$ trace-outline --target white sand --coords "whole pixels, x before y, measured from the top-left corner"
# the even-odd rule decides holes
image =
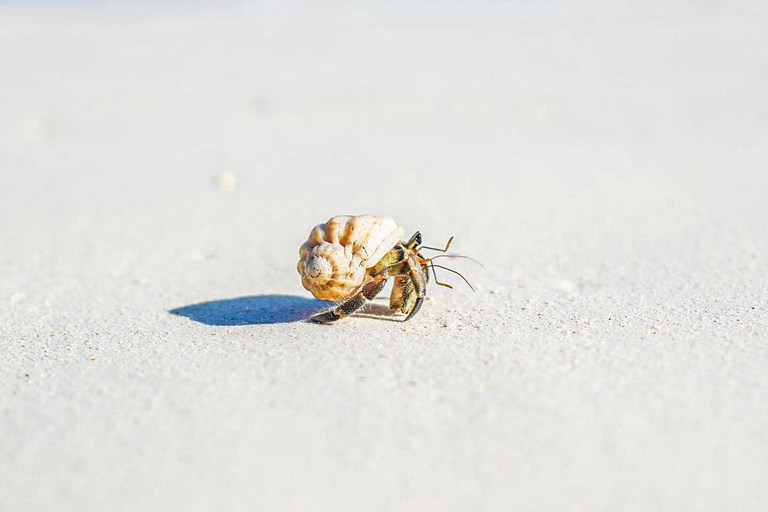
[[[301,4],[178,8],[110,4],[2,6],[0,12],[0,511],[264,510],[519,511],[755,511],[768,509],[768,30],[768,11],[745,4],[706,2],[627,7],[497,4],[410,7],[330,2],[314,9]],[[381,300],[366,314],[327,328],[298,320],[317,308],[294,271],[298,248],[312,226],[336,213],[388,214],[435,246],[456,234],[455,250],[481,258],[488,270],[456,262],[479,289],[474,295],[445,272],[456,291],[433,287],[421,314],[407,324],[371,318],[386,309]]]

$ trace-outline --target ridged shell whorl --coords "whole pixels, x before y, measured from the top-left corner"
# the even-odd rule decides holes
[[[353,294],[363,285],[367,269],[377,264],[394,245],[403,239],[403,229],[391,218],[365,215],[361,216],[335,216],[324,224],[317,225],[311,232],[306,242],[299,249],[300,259],[296,268],[302,277],[302,285],[317,298],[325,300],[341,300]]]

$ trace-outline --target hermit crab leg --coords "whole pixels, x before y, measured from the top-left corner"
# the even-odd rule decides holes
[[[408,306],[411,299],[413,288],[409,277],[404,275],[399,275],[394,277],[394,283],[390,298],[390,309],[402,312],[408,312]]]
[[[328,311],[312,316],[311,320],[318,323],[331,323],[348,316],[357,310],[365,304],[366,300],[370,300],[376,297],[386,285],[388,273],[385,267],[381,272],[376,274],[372,280],[364,285],[361,290],[332,310]]]
[[[408,275],[412,282],[417,296],[414,307],[413,308],[405,319],[405,322],[409,320],[418,312],[422,305],[426,293],[427,279],[419,261],[416,255],[410,254],[407,259]]]

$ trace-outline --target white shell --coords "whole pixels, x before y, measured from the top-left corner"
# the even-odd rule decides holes
[[[300,259],[296,267],[302,278],[302,285],[318,299],[339,301],[350,296],[359,290],[364,283],[367,269],[376,265],[395,244],[403,239],[403,229],[391,218],[365,215],[361,216],[335,216],[324,224],[317,225],[311,232],[307,240],[299,249]]]

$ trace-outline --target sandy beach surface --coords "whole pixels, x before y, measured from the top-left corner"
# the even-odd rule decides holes
[[[2,2],[0,17],[0,511],[21,511],[711,511],[768,509],[768,39],[768,8],[744,2],[602,3],[238,3],[208,4]],[[392,216],[410,233],[420,229],[429,245],[442,245],[455,234],[453,249],[483,262],[450,261],[478,290],[473,294],[455,275],[441,274],[455,290],[431,286],[422,312],[407,324],[388,314],[385,298],[333,327],[308,323],[306,317],[324,305],[303,289],[295,269],[299,247],[315,224],[344,213]]]

